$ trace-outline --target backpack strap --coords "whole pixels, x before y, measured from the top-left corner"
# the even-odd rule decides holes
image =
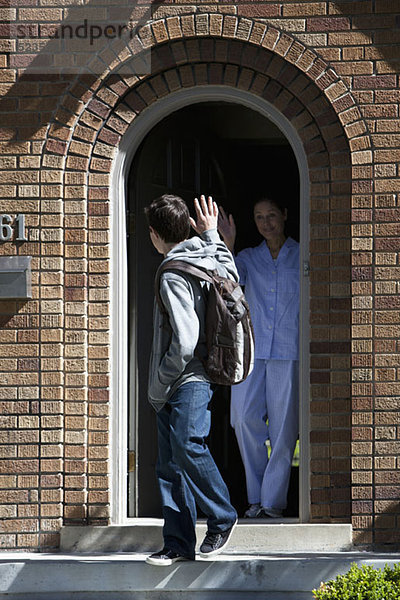
[[[171,260],[160,266],[156,274],[155,281],[155,297],[161,312],[165,314],[165,309],[162,302],[160,294],[160,279],[162,274],[166,271],[178,271],[187,273],[205,281],[211,283],[213,280],[208,271],[197,267],[184,261],[178,260]]]

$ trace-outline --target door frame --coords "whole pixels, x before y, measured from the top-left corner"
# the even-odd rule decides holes
[[[127,180],[134,156],[145,137],[160,121],[173,112],[192,104],[219,101],[242,105],[257,112],[274,123],[286,137],[296,157],[300,180],[300,268],[301,272],[300,311],[300,422],[300,442],[299,521],[305,523],[310,521],[310,458],[309,435],[309,286],[308,268],[309,264],[309,173],[306,154],[297,132],[288,119],[266,100],[246,91],[225,86],[210,85],[175,91],[143,110],[135,119],[124,135],[114,158],[110,184],[111,270],[111,310],[110,333],[111,359],[110,408],[111,412],[110,469],[110,484],[111,524],[132,523],[135,517],[128,517],[128,471],[129,429],[132,436],[135,426],[135,415],[128,421],[128,375],[129,369],[128,326],[128,279],[127,256],[126,215],[128,199]]]

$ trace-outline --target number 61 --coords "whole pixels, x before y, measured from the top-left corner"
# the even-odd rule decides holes
[[[12,224],[12,217],[7,214],[0,214],[0,242],[5,242],[11,240],[13,236],[13,229],[15,228],[16,232],[15,241],[27,241],[25,234],[25,214],[18,214]]]

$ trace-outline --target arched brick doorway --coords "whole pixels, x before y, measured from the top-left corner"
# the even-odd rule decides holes
[[[304,128],[303,135],[305,139],[300,142],[305,150],[308,151],[308,163],[303,173],[303,179],[308,181],[309,177],[314,185],[314,189],[317,190],[316,195],[316,203],[318,203],[318,197],[320,194],[328,196],[329,194],[328,189],[323,191],[324,182],[323,181],[324,177],[328,176],[329,162],[328,153],[322,137],[319,132],[314,120],[309,121],[304,113],[300,119],[305,117],[305,121],[301,124]],[[320,96],[320,92],[308,90],[310,98],[314,98],[319,111],[321,111],[320,119],[323,123],[327,122],[327,127],[334,125],[330,121],[334,119],[333,114],[329,115],[329,111],[328,106]],[[130,94],[129,102],[139,110],[137,121],[139,123],[141,101],[145,94],[151,94],[152,87],[151,80],[147,82],[139,85],[138,89],[134,92]],[[216,81],[226,89],[230,89],[231,97],[238,86],[226,85],[223,77],[227,75],[231,70],[236,71],[235,80],[230,82],[237,84],[241,77],[244,77],[243,70],[234,68],[230,65],[220,65],[221,73],[220,71],[221,79]],[[308,463],[306,468],[303,469],[303,480],[302,505],[301,514],[303,520],[308,520],[309,512],[308,494],[309,488],[309,474]],[[197,85],[187,86],[183,86],[179,89],[172,90],[164,97],[169,99],[175,94],[186,92],[191,98],[188,102],[193,101],[196,95]],[[293,120],[302,113],[301,105],[297,105],[295,99],[291,97],[283,87],[280,89],[285,99],[283,106],[290,105],[292,101],[296,105],[291,107],[294,112]],[[182,70],[186,77],[194,77],[194,73],[196,69],[196,65],[187,65],[186,67],[179,70],[179,81],[182,81]],[[280,98],[279,87],[273,86],[273,90],[268,97],[268,92],[262,100],[266,100],[265,104],[275,106],[271,100],[276,100],[275,94]],[[147,115],[153,110],[157,111],[161,103],[164,96],[162,94],[160,98],[149,104],[147,111]],[[165,74],[158,76],[163,81],[173,80],[173,73],[169,69]],[[254,84],[257,80],[257,73],[251,73],[248,69],[244,69],[246,75]],[[321,374],[317,373],[313,375],[314,379],[310,381],[317,384],[315,386],[316,389],[321,381]],[[326,266],[326,257],[321,264],[322,269],[320,275],[324,272],[323,277],[326,277],[326,271],[324,267]],[[316,222],[316,231],[319,227],[318,221],[325,218],[321,214],[315,216]],[[206,71],[213,73],[218,67],[218,65],[210,65]],[[308,421],[309,414],[307,405],[307,409],[303,415],[303,423]],[[279,111],[283,118],[288,120],[285,114],[285,109],[282,114],[281,109],[280,102],[277,102]],[[337,154],[341,154],[340,142],[337,138],[334,143],[337,144]],[[305,377],[309,378],[309,370],[307,367],[301,371]],[[211,81],[215,81],[211,75],[211,80],[207,87],[203,81],[204,89],[211,89],[212,85]],[[304,452],[303,457],[308,457],[308,448],[306,443],[304,443]],[[326,240],[326,232],[321,228],[317,236],[321,235]],[[320,364],[314,363],[314,367],[317,371],[321,364],[325,366],[326,362],[322,361]],[[338,352],[342,352],[346,346],[346,352],[348,348],[345,343]],[[330,448],[326,453],[331,460]],[[326,377],[329,373],[323,372],[322,378]],[[287,109],[286,113],[291,117],[291,111]],[[333,150],[335,150],[334,144],[330,141]],[[257,97],[251,89],[250,94]],[[156,85],[160,85],[160,79],[158,79]],[[342,156],[346,162],[349,159]],[[303,354],[303,358],[307,360],[306,358],[306,354]],[[307,384],[304,388],[308,390],[309,388]],[[305,197],[303,197],[303,205],[304,207]],[[195,78],[191,82],[196,83]],[[325,245],[325,251],[329,250]],[[308,259],[308,247],[306,253]],[[161,113],[159,113],[159,117],[161,120]],[[324,452],[320,446],[319,450]],[[303,437],[304,441],[308,438]],[[327,109],[327,115],[324,109]],[[345,147],[344,141],[342,147]],[[314,166],[310,167],[314,162]],[[319,189],[316,187],[318,183]],[[281,97],[280,101],[284,100]],[[165,101],[168,105],[168,100]],[[328,187],[331,184],[327,183]],[[337,345],[336,349],[340,348]],[[325,350],[322,352],[325,354]],[[317,389],[315,390],[318,394]],[[303,434],[305,433],[303,429]]]
[[[109,173],[117,174],[119,166],[112,160],[130,125],[151,106],[175,92],[213,85],[244,91],[257,98],[267,101],[288,120],[300,139],[307,160],[310,186],[311,342],[310,410],[311,414],[311,519],[350,519],[350,500],[349,399],[351,395],[348,377],[350,346],[350,216],[352,185],[354,191],[361,190],[363,182],[357,182],[357,172],[351,173],[351,152],[355,163],[363,164],[369,161],[369,142],[359,111],[345,86],[323,60],[286,34],[264,24],[229,16],[230,15],[185,16],[162,20],[152,24],[131,54],[143,48],[144,40],[153,50],[153,72],[141,80],[134,76],[118,75],[118,64],[112,75],[90,86],[84,80],[75,86],[66,102],[79,117],[73,125],[71,143],[63,144],[54,135],[47,143],[48,154],[67,154],[68,175],[65,179],[65,199],[70,198],[75,173],[87,177],[85,197],[89,202],[79,210],[87,220],[87,229],[97,245],[84,268],[92,275],[89,293],[106,306],[105,292],[108,288],[108,264],[100,265],[109,242],[95,219],[107,213],[110,205]],[[89,403],[102,396],[108,402],[107,378],[92,377],[87,382]],[[112,519],[122,521],[125,508],[122,490],[112,483]],[[126,473],[126,464],[118,444],[113,459],[113,481],[122,481]],[[116,405],[114,397],[124,391],[122,382],[112,389],[113,424],[126,417],[122,406]],[[113,289],[124,293],[124,280],[115,271],[115,256],[112,261]],[[123,335],[114,354],[113,373],[124,348]],[[86,351],[109,343],[93,336]],[[107,518],[106,501],[99,511],[99,520]],[[82,474],[89,478],[86,467],[82,465]],[[114,326],[119,312],[113,309]],[[61,110],[58,116],[61,122],[66,122]]]

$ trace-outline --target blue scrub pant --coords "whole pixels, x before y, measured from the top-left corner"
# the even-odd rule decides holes
[[[291,465],[299,429],[299,362],[292,360],[271,360],[256,359],[253,371],[244,382],[232,387],[231,400],[231,423],[234,428],[245,470],[247,487],[248,500],[250,504],[260,503],[264,508],[286,509]],[[268,437],[271,445],[271,452],[269,460],[266,444]]]

